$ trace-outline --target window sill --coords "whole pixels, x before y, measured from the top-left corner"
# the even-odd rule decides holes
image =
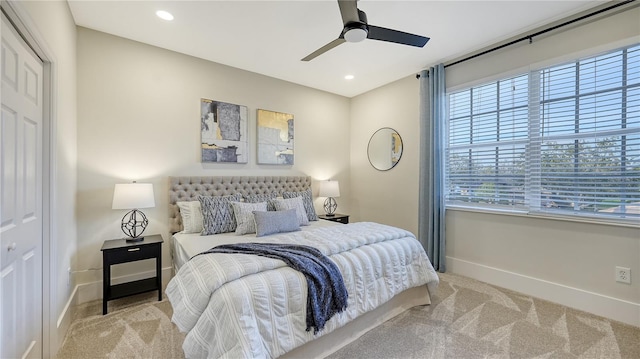
[[[578,223],[582,223],[602,225],[640,229],[640,222],[623,221],[615,220],[604,220],[600,218],[584,217],[579,217],[556,215],[541,213],[534,213],[523,211],[479,208],[451,205],[447,205],[446,210],[460,211],[465,212],[472,212],[496,215],[502,215],[540,219],[552,220]]]

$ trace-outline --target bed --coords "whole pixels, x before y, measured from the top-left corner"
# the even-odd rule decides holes
[[[306,176],[240,177],[170,177],[170,228],[173,234],[171,248],[175,274],[165,291],[174,309],[172,320],[186,335],[183,349],[187,357],[205,357],[220,358],[324,357],[346,345],[377,325],[412,307],[430,303],[429,291],[433,291],[438,283],[438,278],[421,246],[411,233],[402,229],[371,222],[344,224],[321,220],[312,222],[298,231],[256,237],[254,233],[240,236],[230,233],[205,236],[183,233],[183,225],[177,202],[197,201],[198,196],[258,195],[276,192],[303,192],[311,188],[311,178]],[[217,245],[244,242],[298,244],[313,246],[329,257],[340,270],[349,296],[347,309],[333,316],[318,334],[304,329],[307,297],[305,276],[276,259],[238,254],[215,254],[195,255]]]

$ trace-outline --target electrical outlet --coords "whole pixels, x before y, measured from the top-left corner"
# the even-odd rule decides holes
[[[617,266],[616,268],[615,275],[616,281],[619,282],[624,283],[631,284],[631,272],[630,268],[621,267]]]

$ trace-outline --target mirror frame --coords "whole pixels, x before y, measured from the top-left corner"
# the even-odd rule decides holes
[[[377,170],[382,172],[390,170],[397,166],[401,159],[404,149],[404,142],[398,131],[390,127],[382,127],[375,131],[371,136],[368,142],[367,149],[367,157],[372,167]],[[370,152],[371,142],[374,137],[379,132],[383,130],[390,130],[397,135],[400,140],[402,148],[399,155],[398,160],[394,163],[388,168],[379,168],[375,166],[371,160],[371,156]]]

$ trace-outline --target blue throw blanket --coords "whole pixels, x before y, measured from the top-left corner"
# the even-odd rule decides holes
[[[333,315],[346,309],[348,294],[340,271],[334,262],[315,248],[303,245],[267,243],[241,243],[237,244],[221,245],[200,254],[215,253],[229,253],[250,254],[282,260],[289,266],[305,275],[308,286],[306,321],[308,332],[313,328],[315,335],[324,328],[325,324]]]

